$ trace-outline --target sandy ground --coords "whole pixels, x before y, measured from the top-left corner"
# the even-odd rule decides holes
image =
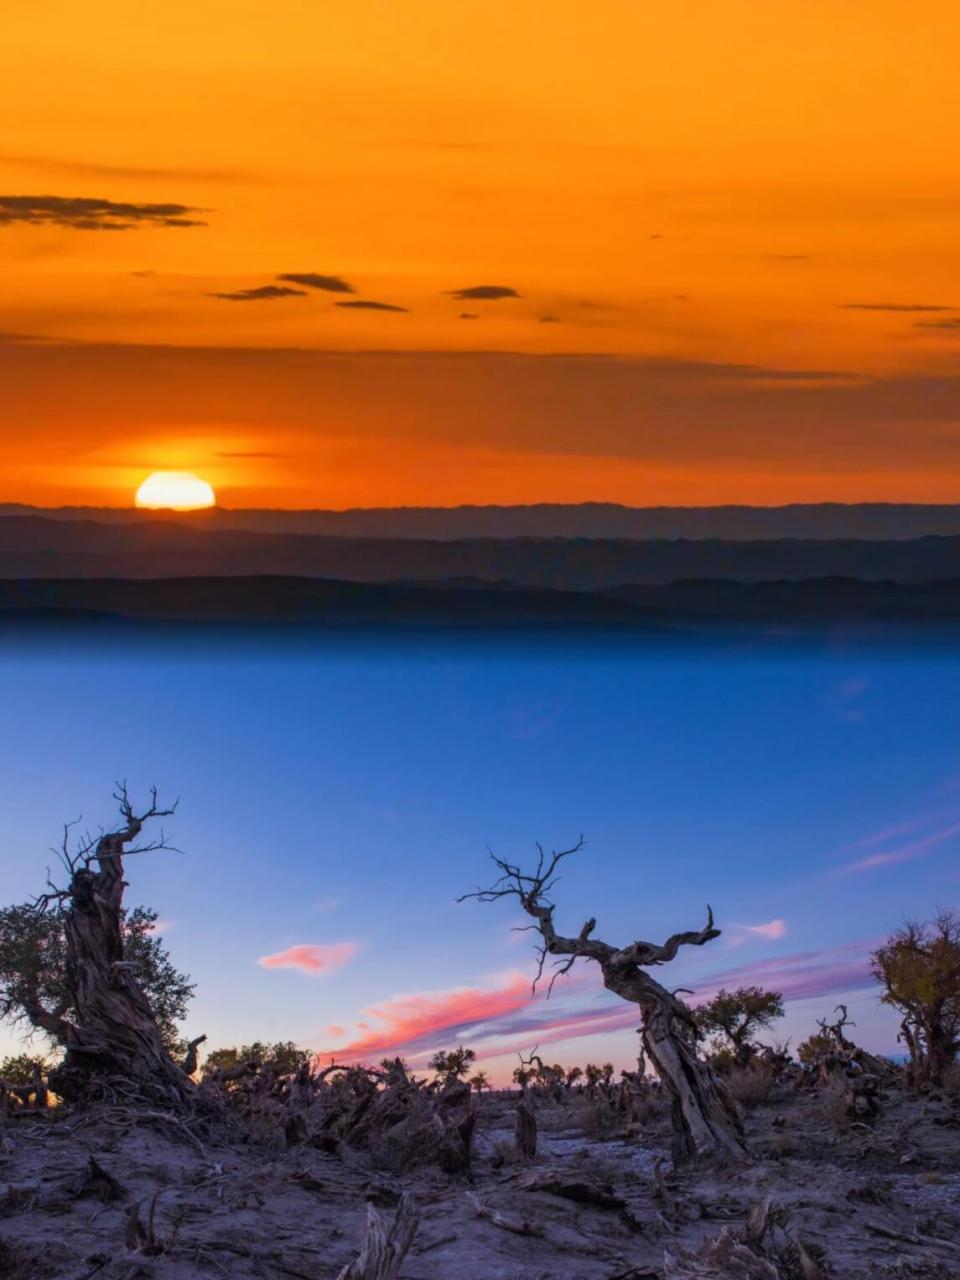
[[[725,1229],[742,1230],[750,1211],[769,1196],[786,1240],[799,1240],[827,1275],[839,1277],[960,1277],[960,1111],[944,1100],[911,1101],[898,1092],[888,1098],[882,1118],[869,1130],[836,1123],[828,1097],[783,1094],[744,1112],[755,1161],[739,1169],[697,1169],[655,1178],[655,1161],[669,1152],[667,1120],[661,1113],[649,1118],[634,1135],[590,1136],[590,1106],[539,1103],[540,1150],[534,1163],[502,1162],[512,1140],[512,1104],[508,1097],[484,1098],[472,1183],[430,1169],[396,1176],[359,1151],[330,1156],[308,1147],[272,1151],[268,1144],[198,1141],[166,1121],[133,1121],[119,1112],[0,1122],[0,1275],[5,1280],[184,1280],[207,1277],[326,1280],[357,1255],[369,1201],[391,1216],[403,1190],[413,1192],[423,1213],[420,1228],[400,1273],[401,1280],[640,1280],[644,1277],[747,1276],[746,1271],[698,1269],[684,1254]],[[603,1206],[527,1186],[541,1175],[554,1175],[557,1185],[579,1183],[620,1203]],[[782,1280],[804,1279],[788,1252],[777,1268]],[[506,1227],[481,1214],[486,1206],[506,1216]],[[117,1185],[91,1173],[90,1157]]]

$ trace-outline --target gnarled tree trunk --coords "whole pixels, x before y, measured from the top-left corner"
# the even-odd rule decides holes
[[[719,1154],[742,1160],[746,1150],[742,1126],[735,1105],[710,1065],[698,1057],[695,1037],[687,1023],[689,1016],[678,1016],[670,1004],[675,998],[661,988],[666,999],[647,1000],[640,1003],[643,1018],[642,1037],[644,1048],[671,1100],[674,1163],[680,1163],[691,1158]]]
[[[122,927],[123,855],[126,846],[138,837],[145,821],[162,813],[154,803],[145,815],[135,815],[122,789],[119,797],[124,828],[101,836],[88,854],[72,864],[64,921],[67,949],[67,981],[72,997],[73,1015],[61,1025],[66,1059],[50,1076],[51,1088],[68,1102],[81,1101],[95,1095],[106,1084],[170,1104],[179,1104],[188,1098],[195,1087],[167,1051],[148,1002],[124,956]]]
[[[567,973],[579,957],[599,963],[606,988],[638,1006],[642,1016],[641,1034],[644,1052],[652,1062],[672,1102],[675,1161],[707,1156],[743,1160],[748,1155],[737,1108],[710,1065],[697,1056],[697,1031],[690,1009],[677,997],[651,978],[645,969],[674,960],[681,945],[702,945],[720,935],[709,909],[707,923],[704,929],[674,934],[661,945],[637,940],[620,949],[591,936],[597,921],[589,919],[575,938],[558,935],[553,922],[554,905],[548,899],[561,860],[582,849],[582,840],[573,848],[547,856],[541,848],[537,870],[528,873],[494,856],[502,876],[491,888],[464,895],[486,901],[515,895],[526,913],[534,919],[542,941],[538,979],[548,956],[557,956],[555,977]]]

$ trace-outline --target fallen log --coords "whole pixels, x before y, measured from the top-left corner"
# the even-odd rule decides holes
[[[545,1233],[543,1227],[538,1224],[522,1219],[512,1218],[482,1203],[477,1196],[472,1193],[467,1193],[467,1197],[474,1209],[476,1216],[489,1221],[494,1225],[511,1233],[523,1236],[543,1237]]]
[[[544,1170],[527,1173],[520,1178],[517,1185],[524,1191],[546,1193],[579,1203],[592,1205],[600,1208],[621,1209],[627,1204],[623,1199],[613,1194],[612,1188],[608,1185],[580,1178],[570,1178],[557,1171]]]

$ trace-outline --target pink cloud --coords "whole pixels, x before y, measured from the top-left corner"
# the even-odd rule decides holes
[[[882,939],[867,939],[820,951],[812,950],[748,963],[708,975],[698,981],[693,1002],[699,1002],[711,998],[720,988],[744,985],[757,985],[781,991],[787,1001],[804,999],[868,987],[874,984],[869,968],[869,953]]]
[[[914,818],[914,819],[885,827],[873,832],[866,836],[845,846],[843,852],[855,852],[859,850],[871,848],[885,843],[916,830],[923,825],[926,819],[922,818]]]
[[[442,1046],[442,1040],[467,1033],[468,1042],[485,1060],[512,1053],[518,1049],[622,1031],[636,1031],[640,1022],[639,1010],[629,1003],[612,1000],[599,984],[599,972],[585,967],[580,978],[569,979],[565,991],[589,992],[589,1003],[564,1009],[559,987],[552,1003],[531,994],[528,978],[518,973],[507,975],[498,985],[485,988],[459,988],[399,995],[363,1010],[362,1019],[352,1023],[353,1039],[335,1050],[324,1050],[318,1057],[368,1059],[399,1052],[415,1061],[418,1055]],[[869,952],[883,940],[878,938],[756,961],[714,972],[690,983],[694,994],[684,997],[692,1006],[710,999],[720,988],[754,984],[781,991],[788,1002],[866,989],[874,984],[869,971]],[[325,1032],[331,1039],[342,1040],[342,1027],[328,1027]],[[783,922],[772,921],[758,927],[777,926]]]
[[[147,926],[146,932],[161,935],[172,930],[175,926],[174,921],[164,918],[159,918],[155,921]]]
[[[359,945],[355,942],[347,941],[330,944],[302,944],[293,946],[281,952],[259,958],[258,963],[266,969],[297,968],[304,972],[315,974],[334,972],[340,969],[356,954]]]
[[[895,848],[881,851],[845,865],[842,870],[848,873],[854,873],[870,870],[880,866],[896,864],[914,860],[922,856],[932,849],[960,835],[960,823],[955,823],[945,828]]]
[[[868,988],[874,984],[869,969],[869,952],[883,940],[878,938],[864,940],[821,951],[812,950],[750,963],[709,974],[693,983],[693,994],[682,997],[690,1004],[696,1006],[712,998],[721,987],[732,988],[744,985],[757,985],[782,992],[786,1002],[829,996]],[[519,1047],[536,1043],[541,1046],[588,1036],[639,1028],[639,1014],[636,1007],[623,1003],[604,1006],[598,990],[598,1003],[544,1017],[531,1014],[508,1018],[471,1043],[487,1058],[514,1052]]]
[[[747,925],[741,926],[749,933],[770,940],[777,940],[783,938],[788,932],[785,920],[778,917],[767,922],[754,925]]]
[[[529,978],[518,973],[506,976],[497,987],[485,988],[465,987],[398,995],[362,1011],[365,1021],[354,1022],[354,1029],[364,1032],[335,1051],[339,1054],[359,1058],[412,1049],[426,1045],[435,1048],[438,1037],[460,1032],[488,1021],[517,1011],[530,1005],[533,1000]]]

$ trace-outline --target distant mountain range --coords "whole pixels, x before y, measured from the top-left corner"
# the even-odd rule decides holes
[[[0,579],[166,578],[273,575],[380,583],[498,584],[512,587],[577,591],[607,590],[627,584],[668,584],[688,579],[719,579],[744,582],[833,578],[912,583],[960,577],[960,536],[927,536],[910,540],[819,539],[733,540],[728,539],[486,538],[435,540],[408,538],[341,537],[219,529],[194,521],[146,519],[118,522],[10,515],[0,521]]]
[[[222,508],[176,516],[178,522],[196,528],[359,538],[454,540],[482,538],[582,538],[663,540],[716,538],[731,541],[754,541],[787,538],[810,540],[859,539],[893,541],[929,536],[960,536],[960,504],[801,504],[766,507],[734,506],[637,508],[608,503],[507,506],[413,507],[345,510],[231,510]],[[53,520],[89,520],[107,524],[141,523],[157,517],[131,508],[36,508],[0,503],[0,516],[38,516]]]

